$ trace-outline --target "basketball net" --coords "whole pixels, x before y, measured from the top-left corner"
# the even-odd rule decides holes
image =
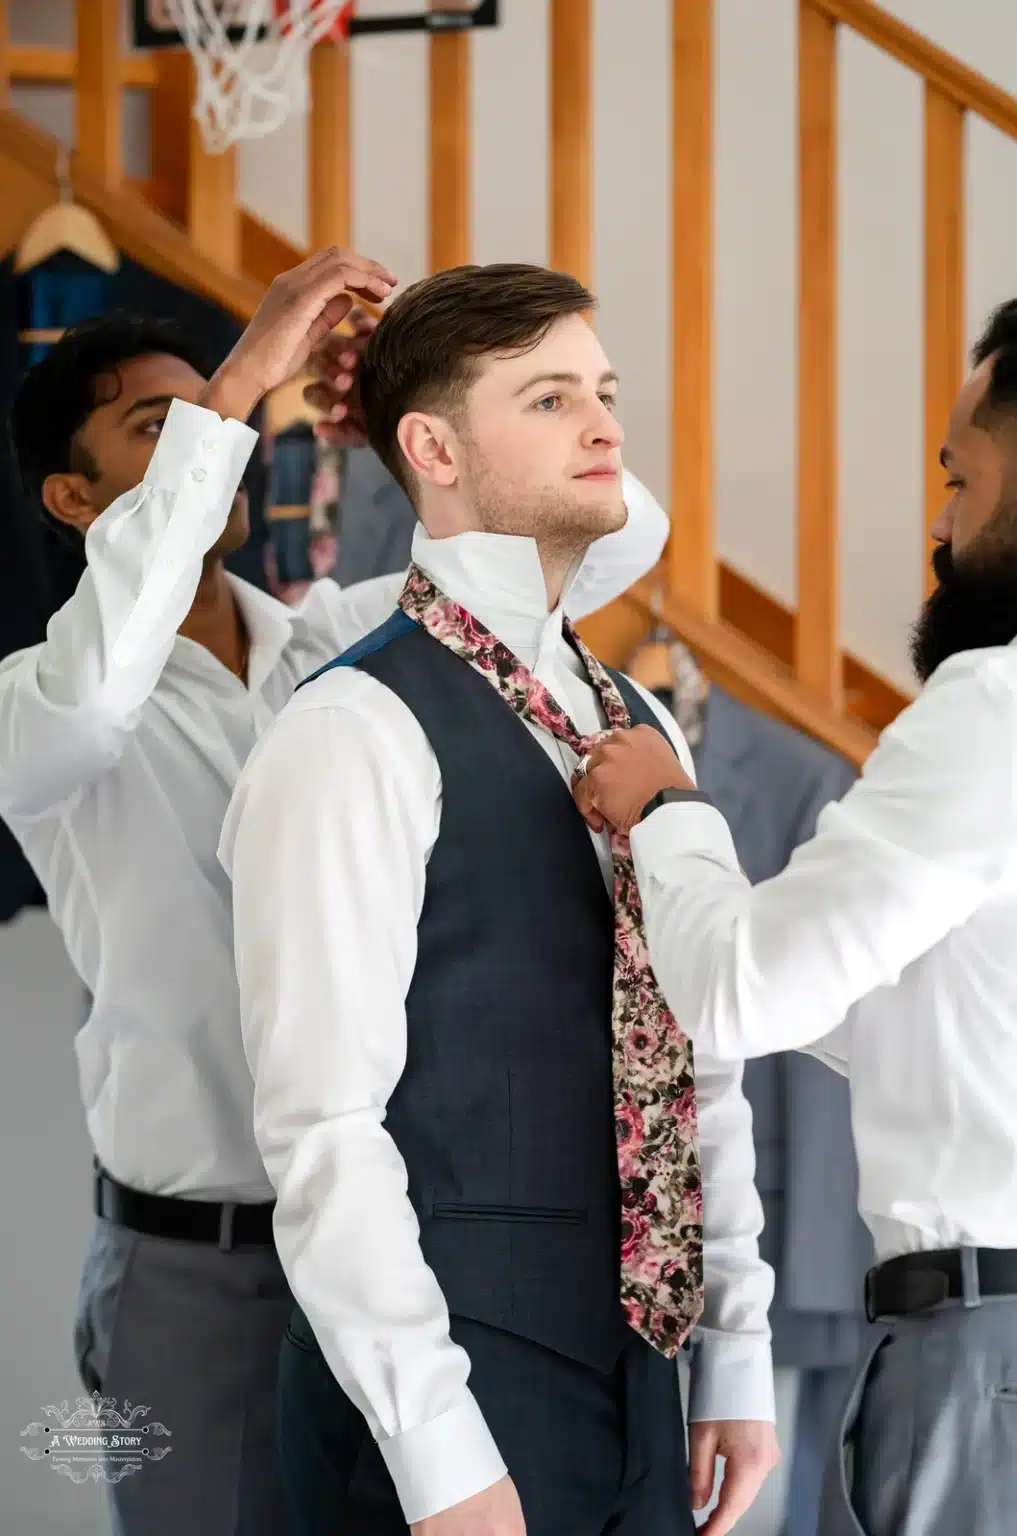
[[[192,112],[199,124],[205,149],[212,154],[222,153],[237,141],[269,135],[291,116],[306,111],[308,104],[308,62],[311,48],[326,37],[345,43],[354,0],[162,0],[163,6],[195,61],[196,93]]]

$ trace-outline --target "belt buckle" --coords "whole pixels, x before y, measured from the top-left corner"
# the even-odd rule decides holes
[[[221,1252],[230,1252],[234,1245],[234,1228],[237,1206],[235,1202],[224,1202],[220,1209],[220,1222],[218,1247]]]

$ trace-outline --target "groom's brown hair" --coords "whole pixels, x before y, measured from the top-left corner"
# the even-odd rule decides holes
[[[558,319],[595,310],[596,298],[575,277],[539,266],[522,264],[465,265],[443,271],[411,286],[391,303],[366,348],[357,382],[371,446],[393,476],[412,498],[414,480],[398,444],[398,424],[410,410],[430,411],[453,419],[460,413],[480,358],[493,355],[514,356],[538,346]]]

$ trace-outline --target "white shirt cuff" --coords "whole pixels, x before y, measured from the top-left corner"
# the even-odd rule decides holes
[[[391,1476],[408,1525],[434,1515],[479,1493],[508,1475],[506,1467],[474,1397],[468,1392],[461,1404],[431,1420],[377,1443]]]
[[[187,572],[212,546],[225,527],[245,469],[259,435],[246,424],[231,418],[222,419],[215,411],[175,398],[171,402],[158,442],[139,491],[142,498],[152,495],[166,497],[167,520],[161,534],[158,558],[149,569],[130,614],[112,649],[115,665],[129,665],[150,635]]]
[[[669,857],[695,855],[711,859],[725,868],[737,872],[740,866],[728,825],[720,811],[704,800],[691,800],[663,805],[632,828],[631,845],[638,880],[645,875],[663,880]]]
[[[694,1333],[690,1383],[689,1422],[754,1421],[776,1422],[772,1353],[769,1339],[714,1331],[700,1328]]]
[[[233,418],[222,418],[213,410],[174,397],[170,404],[165,421],[144,479],[146,484],[154,488],[166,486],[176,491],[180,485],[182,468],[186,465],[192,477],[197,470],[210,501],[225,500],[227,512],[259,434],[247,424]]]

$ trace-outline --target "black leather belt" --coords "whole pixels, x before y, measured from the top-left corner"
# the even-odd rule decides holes
[[[102,1169],[96,1166],[94,1184],[94,1207],[96,1215],[139,1234],[216,1245],[224,1252],[242,1246],[273,1246],[272,1222],[274,1203],[216,1203],[150,1194],[132,1189],[120,1183]]]
[[[968,1306],[977,1306],[983,1297],[1017,1296],[1017,1250],[964,1248],[900,1255],[867,1272],[865,1287],[866,1313],[869,1321],[914,1315],[951,1301],[959,1301]]]

